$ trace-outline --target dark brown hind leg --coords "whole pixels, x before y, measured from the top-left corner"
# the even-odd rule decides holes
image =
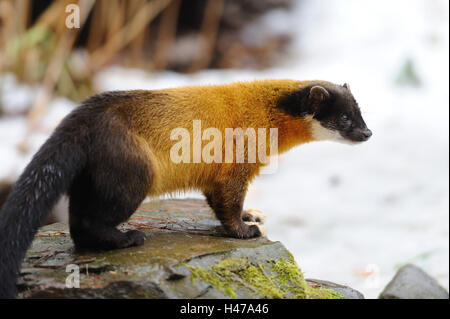
[[[137,174],[136,168],[130,168],[129,175],[125,178],[116,172],[111,172],[109,180],[105,179],[104,184],[100,185],[92,184],[92,180],[86,176],[79,177],[74,183],[70,191],[70,202],[69,207],[71,236],[77,248],[88,249],[114,249],[140,245],[144,243],[145,237],[144,233],[134,230],[123,232],[117,229],[116,226],[125,221],[133,214],[147,194],[150,186],[150,178],[144,175]]]
[[[116,228],[119,224],[126,221],[135,211],[147,195],[152,183],[152,172],[150,160],[132,137],[121,131],[116,129],[103,138],[100,137],[92,143],[93,154],[83,172],[74,181],[69,192],[70,199],[69,208],[69,219],[71,236],[77,248],[90,249],[114,249],[144,244],[145,234],[135,229],[124,233]],[[108,144],[101,143],[106,140]]]
[[[263,226],[256,223],[245,223],[242,218],[243,203],[245,198],[247,187],[247,183],[238,183],[235,180],[229,183],[217,183],[213,190],[204,192],[208,203],[215,213],[218,219],[220,220],[226,231],[231,237],[242,238],[250,238],[262,236],[265,236],[265,230]]]

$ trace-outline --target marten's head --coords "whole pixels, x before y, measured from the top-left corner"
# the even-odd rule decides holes
[[[341,142],[357,143],[366,141],[371,137],[372,133],[367,127],[362,117],[361,112],[357,103],[351,92],[348,84],[340,85],[336,85],[328,82],[314,81],[314,82],[287,96],[280,100],[279,106],[291,115],[302,117],[311,121],[311,134],[314,140],[331,140]]]

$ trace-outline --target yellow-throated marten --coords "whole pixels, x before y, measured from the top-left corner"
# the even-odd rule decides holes
[[[36,231],[61,195],[66,191],[70,198],[69,212],[71,237],[77,247],[99,249],[122,248],[142,244],[145,238],[142,232],[135,230],[122,232],[115,227],[129,218],[147,195],[158,195],[179,190],[197,189],[203,192],[209,204],[229,235],[238,238],[249,238],[263,235],[261,225],[245,222],[258,220],[258,216],[242,209],[248,184],[263,165],[260,161],[239,163],[202,162],[176,163],[169,156],[174,142],[170,133],[177,128],[192,128],[193,120],[200,120],[203,127],[212,127],[222,132],[227,128],[278,128],[278,152],[283,152],[298,144],[319,140],[332,140],[354,142],[364,142],[372,135],[362,117],[358,106],[347,85],[342,86],[323,81],[266,80],[217,86],[195,86],[170,89],[108,92],[96,95],[86,100],[66,117],[36,154],[16,183],[0,213],[0,297],[14,297],[16,293],[16,280],[23,257]]]

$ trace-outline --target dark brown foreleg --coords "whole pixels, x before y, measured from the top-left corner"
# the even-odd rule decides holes
[[[230,179],[230,181],[223,183],[217,183],[212,190],[204,192],[208,203],[215,213],[217,218],[219,219],[227,232],[231,237],[242,238],[250,238],[262,236],[265,236],[265,227],[259,224],[250,222],[248,223],[244,222],[242,218],[243,210],[243,204],[247,189],[247,182],[245,181],[240,182],[236,179]]]

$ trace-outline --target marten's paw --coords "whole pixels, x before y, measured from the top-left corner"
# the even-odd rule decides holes
[[[130,230],[125,233],[126,237],[127,235],[128,241],[126,247],[135,246],[139,246],[143,244],[146,238],[145,234],[141,231],[135,230]]]
[[[248,209],[244,211],[242,215],[242,220],[245,222],[252,222],[262,224],[264,224],[266,217],[266,216],[262,211],[255,209]]]
[[[245,222],[245,224],[249,225],[247,226],[251,226],[253,225],[257,227],[259,231],[261,237],[266,237],[266,227],[260,223],[256,222],[252,222],[248,221],[250,222]]]

